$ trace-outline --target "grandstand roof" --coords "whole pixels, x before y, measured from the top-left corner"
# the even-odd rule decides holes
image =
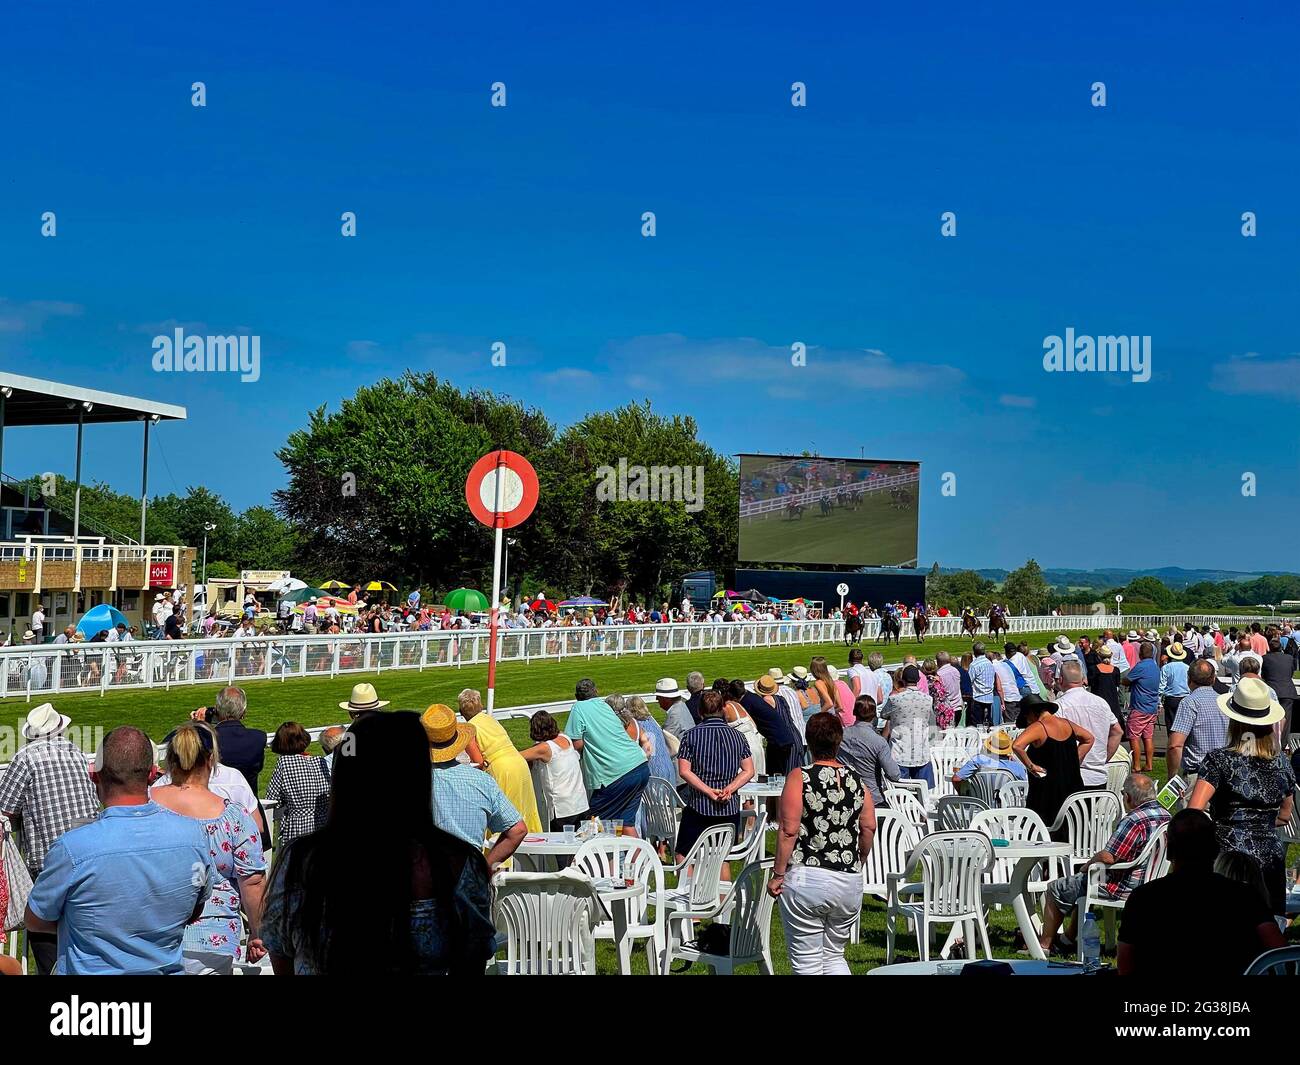
[[[12,389],[4,405],[3,427],[76,424],[78,420],[78,410],[84,402],[91,404],[90,410],[84,410],[84,424],[132,422],[148,416],[158,420],[183,420],[188,416],[184,407],[7,373],[0,372],[0,388]]]

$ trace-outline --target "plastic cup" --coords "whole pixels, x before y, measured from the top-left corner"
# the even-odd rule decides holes
[[[623,820],[611,819],[608,823],[611,834],[616,837],[621,837],[623,834]]]

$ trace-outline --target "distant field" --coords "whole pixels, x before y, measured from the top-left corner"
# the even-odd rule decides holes
[[[805,507],[802,518],[792,520],[781,512],[740,520],[739,553],[742,560],[812,564],[897,565],[917,558],[918,514],[915,499],[911,509],[903,511],[891,507],[887,491],[868,494],[857,512],[836,507],[830,515],[822,515],[818,505]]]

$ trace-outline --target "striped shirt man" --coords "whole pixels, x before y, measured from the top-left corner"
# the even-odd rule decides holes
[[[707,718],[686,733],[681,742],[677,757],[688,761],[694,774],[709,788],[721,789],[735,779],[745,759],[752,757],[748,740],[721,718]],[[685,803],[696,812],[707,817],[736,816],[740,811],[740,794],[734,794],[725,802],[718,802],[692,787],[686,789]]]

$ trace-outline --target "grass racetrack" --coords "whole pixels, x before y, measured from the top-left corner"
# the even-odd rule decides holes
[[[899,510],[891,507],[888,492],[878,491],[865,496],[861,507],[857,512],[837,507],[828,515],[822,515],[817,505],[806,507],[801,518],[790,520],[783,511],[740,520],[739,558],[751,562],[765,561],[798,564],[838,564],[896,566],[916,559],[918,538],[918,510],[914,499],[911,509]]]

